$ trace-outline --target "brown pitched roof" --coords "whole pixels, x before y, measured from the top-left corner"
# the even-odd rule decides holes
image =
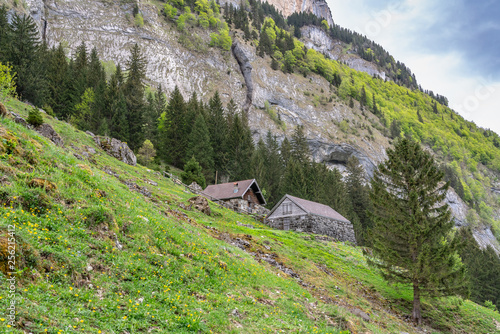
[[[233,182],[207,186],[203,192],[204,194],[217,199],[222,200],[237,198],[242,198],[247,192],[249,188],[253,188],[252,189],[258,198],[261,204],[265,206],[266,202],[255,179],[248,180]],[[234,192],[235,184],[238,184],[238,190],[236,193]]]
[[[284,195],[296,204],[309,213],[334,219],[338,221],[349,222],[349,220],[344,217],[337,212],[329,206],[314,202],[303,199],[289,195]]]

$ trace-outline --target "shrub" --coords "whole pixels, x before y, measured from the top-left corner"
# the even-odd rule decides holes
[[[142,27],[144,25],[144,21],[143,17],[139,12],[135,17],[134,24],[138,27]]]
[[[41,113],[38,108],[34,107],[29,111],[28,119],[27,117],[27,122],[31,125],[35,127],[37,127],[43,124],[43,118]]]

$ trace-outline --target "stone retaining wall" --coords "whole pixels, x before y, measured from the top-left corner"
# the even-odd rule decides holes
[[[287,219],[289,223],[289,229],[301,232],[307,232],[330,236],[340,241],[348,241],[356,244],[356,241],[353,227],[351,223],[339,221],[333,219],[315,215],[308,214],[304,215],[287,217],[283,217],[272,219],[266,219],[266,224],[273,228],[280,229],[284,229]]]

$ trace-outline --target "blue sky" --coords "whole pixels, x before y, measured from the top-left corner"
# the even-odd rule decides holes
[[[412,70],[422,87],[448,97],[452,108],[466,118],[485,128],[490,128],[500,134],[500,2],[489,0],[466,1],[462,0],[395,0],[382,0],[378,1],[368,0],[327,0],[332,12],[335,23],[363,34],[381,45],[392,54],[395,59],[403,62]]]

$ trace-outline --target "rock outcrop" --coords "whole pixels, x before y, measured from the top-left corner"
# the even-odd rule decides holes
[[[238,41],[234,41],[232,47],[232,52],[240,67],[242,74],[244,78],[247,90],[246,101],[243,109],[248,112],[248,111],[251,106],[253,99],[253,90],[252,75],[251,77],[252,71],[252,66],[245,52]]]
[[[211,215],[211,210],[208,201],[205,197],[200,196],[196,196],[189,199],[190,206],[194,207],[197,210],[207,215]]]
[[[330,37],[324,30],[316,26],[305,26],[301,28],[302,39],[306,47],[310,48],[327,55],[331,59],[343,62],[353,69],[366,73],[372,76],[375,75],[384,80],[386,79],[386,74],[382,71],[373,63],[367,61],[354,54],[348,52],[344,53],[344,47],[343,43]]]
[[[342,166],[345,166],[350,157],[356,157],[365,170],[367,178],[368,179],[372,178],[376,168],[375,163],[360,149],[348,144],[335,144],[316,141],[309,141],[309,145],[312,151],[313,159],[317,162],[322,162],[328,165],[342,168]]]
[[[466,204],[451,187],[447,192],[446,196],[445,201],[449,206],[455,221],[456,226],[462,227],[467,225],[466,216],[467,216],[468,208]]]
[[[35,128],[37,129],[34,129],[40,134],[45,137],[49,139],[55,144],[58,146],[64,146],[64,142],[61,136],[53,129],[51,125],[45,123]]]
[[[96,144],[107,153],[112,156],[121,161],[130,165],[135,166],[137,163],[137,159],[133,151],[129,148],[127,144],[118,140],[114,138],[104,137],[98,136],[94,136],[93,138]]]

